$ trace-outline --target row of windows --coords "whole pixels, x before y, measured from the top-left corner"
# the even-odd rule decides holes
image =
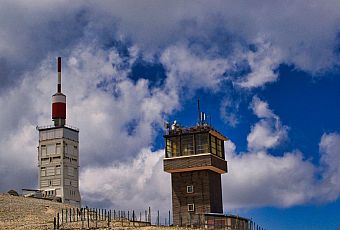
[[[57,167],[41,167],[41,175],[42,177],[46,176],[50,176],[59,175],[61,174],[61,169],[60,165],[55,166]],[[65,166],[65,170],[67,171],[67,175],[72,176],[77,176],[78,170],[78,168],[70,167]]]
[[[196,134],[190,134],[178,136],[170,137],[166,138],[166,158],[172,157],[183,156],[206,153],[211,153],[220,157],[224,159],[223,146],[223,141],[208,133],[200,133]]]
[[[50,155],[59,154],[61,154],[61,143],[57,143],[55,144],[45,145],[41,145],[41,153],[42,157]],[[65,143],[64,142],[63,150],[64,154],[77,155],[78,155],[78,146],[72,145],[68,145]]]
[[[55,166],[57,167],[41,167],[41,175],[42,177],[46,176],[50,176],[59,175],[61,174],[61,169],[60,165]]]
[[[41,180],[41,187],[59,186],[61,186],[61,179],[54,179],[50,180]],[[71,186],[77,188],[78,186],[78,182],[74,180],[70,180],[66,179],[64,181],[64,185]]]
[[[61,179],[54,179],[52,180],[41,180],[40,184],[42,188],[43,187],[56,186],[60,186],[61,184]]]
[[[65,129],[54,129],[42,131],[39,132],[39,141],[48,140],[60,138],[64,138],[63,137],[71,140],[78,141],[78,132],[73,131],[63,128]]]

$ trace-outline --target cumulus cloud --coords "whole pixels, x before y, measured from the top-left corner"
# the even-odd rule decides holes
[[[239,124],[240,116],[238,113],[238,112],[240,105],[241,100],[230,97],[224,97],[221,103],[220,108],[220,115],[221,117],[224,121],[226,123],[232,127],[236,127]]]
[[[265,42],[261,42],[255,46],[257,47],[256,51],[249,51],[244,55],[247,62],[249,64],[250,72],[245,78],[241,80],[236,82],[237,85],[243,88],[253,88],[265,85],[267,83],[273,82],[277,80],[279,74],[275,71],[279,65],[282,61],[280,51],[276,48]]]
[[[228,173],[222,176],[223,184],[224,203],[227,210],[232,209],[271,206],[288,207],[301,204],[313,202],[327,202],[336,200],[340,196],[339,182],[339,175],[340,169],[339,165],[340,139],[340,135],[336,133],[323,134],[319,143],[320,149],[320,166],[312,164],[309,160],[305,159],[304,154],[298,150],[282,153],[282,155],[276,156],[271,154],[269,151],[279,145],[287,136],[288,127],[281,125],[280,119],[269,107],[268,103],[254,96],[251,105],[253,112],[261,120],[253,126],[247,138],[248,142],[248,152],[237,153],[235,144],[231,141],[225,142],[225,147],[226,159],[228,162]]]
[[[185,87],[192,91],[201,88],[212,89],[216,89],[221,82],[224,73],[230,66],[227,60],[222,58],[211,58],[194,54],[186,45],[176,45],[168,48],[163,52],[160,60],[164,66],[167,72],[168,77],[166,83],[168,87],[173,88]]]
[[[0,107],[5,109],[0,114],[0,162],[0,190],[7,190],[11,188],[34,187],[36,183],[37,135],[35,125],[50,124],[50,97],[55,91],[55,67],[54,56],[63,56],[63,90],[67,96],[68,106],[67,123],[80,127],[81,182],[83,198],[93,202],[96,191],[110,204],[117,205],[117,199],[126,198],[123,191],[128,184],[105,177],[102,181],[92,175],[108,175],[126,178],[136,184],[139,194],[130,194],[133,198],[121,207],[129,208],[133,203],[143,206],[139,200],[144,199],[153,205],[168,201],[168,179],[161,170],[161,151],[153,152],[149,150],[156,136],[163,118],[180,108],[183,101],[191,97],[186,95],[202,88],[214,92],[227,80],[242,88],[256,88],[277,80],[278,76],[275,70],[280,63],[291,64],[303,70],[313,73],[331,68],[340,63],[335,50],[340,19],[338,12],[340,7],[337,1],[303,3],[291,2],[290,8],[286,8],[287,3],[259,2],[248,3],[215,1],[208,4],[198,1],[147,1],[114,1],[88,2],[2,1],[0,11],[0,76],[1,82]],[[243,207],[247,205],[242,199],[250,200],[250,194],[236,195],[237,189],[245,189],[257,194],[267,185],[270,189],[253,201],[252,206],[271,205],[288,206],[310,200],[309,186],[313,188],[315,167],[303,159],[303,154],[298,151],[292,151],[280,157],[272,157],[267,151],[279,145],[287,137],[287,127],[281,124],[279,117],[271,110],[266,102],[254,96],[252,108],[260,120],[253,126],[247,139],[249,153],[236,154],[232,143],[228,147],[231,175],[235,175],[234,187],[224,187],[225,198],[229,193],[235,195],[233,200],[228,198],[224,201],[231,207]],[[328,200],[336,199],[338,195],[336,158],[338,134],[325,134],[320,143],[322,171],[322,188],[331,187],[317,192]],[[163,85],[151,88],[148,79],[129,80],[128,76],[136,59],[141,57],[164,65],[167,75]],[[239,72],[238,66],[244,64],[250,68],[248,73],[235,78],[225,73],[232,71]],[[237,124],[237,118],[226,116],[230,124]],[[294,182],[294,186],[284,189],[284,183]],[[259,164],[262,168],[255,176],[253,172]],[[116,190],[110,195],[113,184]],[[236,105],[224,104],[225,108]],[[152,186],[158,189],[152,192]],[[125,172],[132,172],[131,177]],[[271,185],[270,181],[278,182]]]
[[[302,154],[298,152],[285,153],[282,157],[275,157],[266,152],[260,151],[258,152],[253,152],[236,155],[237,154],[227,154],[226,158],[229,164],[229,172],[222,176],[223,180],[223,198],[226,209],[268,206],[276,206],[287,207],[303,203],[309,200],[313,194],[309,187],[314,184],[314,166],[309,162],[304,160]]]
[[[256,96],[254,96],[252,102],[251,107],[255,115],[259,118],[262,118],[256,124],[252,126],[251,131],[247,137],[248,145],[248,149],[252,151],[263,150],[275,147],[279,145],[283,141],[287,138],[288,127],[281,124],[279,117],[272,112],[268,107],[268,105],[266,102],[262,101]]]
[[[153,152],[148,149],[142,149],[136,158],[129,163],[115,163],[106,167],[87,167],[83,172],[80,179],[81,188],[84,195],[86,193],[86,200],[91,203],[95,203],[103,201],[108,201],[106,205],[120,209],[125,209],[146,210],[149,206],[160,209],[163,209],[171,206],[171,189],[170,174],[163,172],[163,160],[164,150]]]
[[[320,160],[322,173],[322,180],[321,195],[325,201],[332,201],[337,199],[340,195],[340,134],[336,133],[328,133],[330,134],[324,133],[319,144],[321,156]]]
[[[207,51],[212,50],[218,55],[231,59],[234,52],[239,53],[248,62],[251,72],[243,79],[238,79],[235,83],[242,87],[248,88],[257,87],[276,80],[278,76],[274,70],[281,63],[291,64],[302,70],[317,73],[339,65],[339,57],[336,51],[339,41],[338,35],[340,18],[338,13],[340,6],[337,1],[317,2],[290,2],[288,8],[286,3],[268,2],[264,3],[255,1],[247,4],[241,2],[213,0],[208,4],[198,1],[174,1],[168,2],[150,1],[146,2],[142,1],[101,1],[100,3],[75,1],[71,3],[64,1],[53,2],[39,1],[29,2],[15,1],[2,1],[0,12],[0,54],[0,67],[3,91],[9,86],[13,85],[26,70],[33,70],[45,57],[46,53],[57,52],[68,55],[70,46],[83,41],[97,41],[105,47],[114,44],[118,41],[139,46],[145,55],[157,56],[170,47],[183,42]],[[254,45],[257,49],[248,49]]]
[[[310,161],[305,159],[300,151],[287,152],[280,156],[274,156],[266,151],[253,151],[241,153],[236,153],[234,144],[230,141],[225,143],[226,155],[226,159],[228,163],[229,172],[222,176],[223,184],[223,197],[225,208],[228,210],[232,209],[271,206],[288,207],[311,202],[327,202],[336,200],[340,196],[339,181],[339,154],[340,135],[336,133],[325,134],[321,137],[320,144],[320,166],[314,165]]]

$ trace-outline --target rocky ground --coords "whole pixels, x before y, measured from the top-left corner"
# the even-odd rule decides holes
[[[30,230],[36,229],[38,230],[53,229],[53,220],[57,213],[66,208],[75,208],[72,206],[46,200],[13,196],[6,194],[0,194],[0,229],[3,230],[21,230],[25,229]],[[183,230],[185,228],[167,227],[159,227],[151,226],[143,227],[133,226],[133,224],[129,222],[123,222],[119,221],[111,222],[109,228],[106,221],[103,221],[98,223],[98,229],[118,229],[122,230],[129,229],[158,230],[166,229],[171,230],[179,229]],[[82,229],[82,225],[85,225],[80,222],[75,223],[69,223],[64,225],[62,229]],[[92,222],[92,227],[96,227],[95,226]]]

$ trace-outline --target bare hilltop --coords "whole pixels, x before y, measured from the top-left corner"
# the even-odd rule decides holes
[[[0,229],[3,230],[24,230],[22,229],[32,230],[36,229],[38,230],[53,229],[54,225],[53,221],[55,216],[63,209],[76,208],[73,206],[64,204],[46,200],[17,196],[12,196],[8,194],[0,193]],[[129,226],[124,225],[119,221],[110,223],[110,228],[103,224],[99,224],[97,229],[135,229],[152,230],[173,229],[171,230],[179,229],[183,229],[185,228],[167,227],[157,227],[153,226],[143,227]],[[82,229],[81,223],[72,223],[64,226],[60,229]]]

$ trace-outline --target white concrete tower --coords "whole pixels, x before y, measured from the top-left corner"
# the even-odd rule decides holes
[[[58,80],[57,93],[52,96],[52,118],[54,122],[54,125],[37,127],[39,134],[38,159],[39,175],[39,188],[42,192],[44,197],[59,200],[64,203],[72,204],[81,207],[81,199],[79,191],[79,131],[78,129],[65,124],[66,116],[66,96],[61,93],[61,58],[58,56]]]

